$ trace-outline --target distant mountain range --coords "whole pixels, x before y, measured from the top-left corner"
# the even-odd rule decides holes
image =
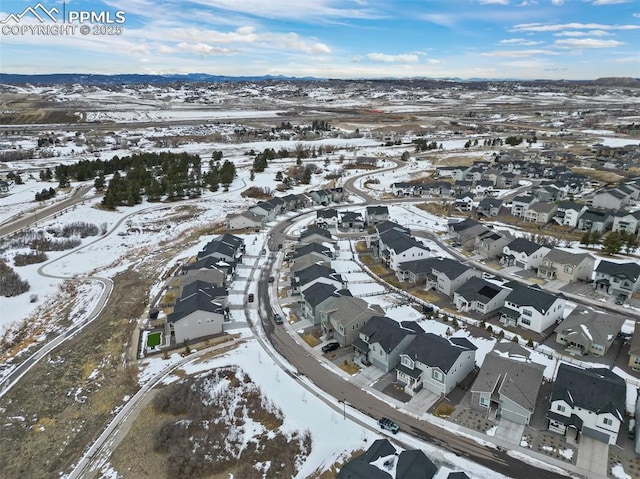
[[[117,74],[113,75],[65,73],[29,75],[0,73],[0,84],[19,85],[56,85],[71,84],[94,85],[117,85],[166,84],[181,82],[187,83],[200,82],[251,82],[274,81],[328,81],[328,79],[312,77],[293,77],[276,75],[250,76],[237,76],[215,75],[200,73],[158,75],[152,74]],[[415,78],[398,78],[339,80],[337,81],[409,81],[413,80],[420,81],[477,82],[519,82],[529,84],[537,83],[580,84],[592,84],[597,86],[630,87],[640,88],[640,79],[611,77],[580,81],[550,80],[487,79],[475,78],[470,79],[450,78],[431,78],[417,77]]]

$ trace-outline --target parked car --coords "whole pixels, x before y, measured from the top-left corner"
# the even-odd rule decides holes
[[[383,418],[379,419],[378,424],[379,425],[381,429],[390,431],[394,434],[396,434],[399,430],[399,426],[394,422],[387,418]]]
[[[617,305],[623,305],[626,299],[627,298],[623,295],[618,295],[615,301],[616,306]]]
[[[255,294],[251,293],[249,294],[248,295],[248,302],[251,303],[254,301],[254,295]]]
[[[274,320],[276,324],[283,324],[283,319],[281,315],[277,313],[275,313],[273,317]]]
[[[268,281],[270,282],[268,283],[273,283],[275,281],[275,277],[274,275],[270,275]]]
[[[635,419],[629,419],[628,424],[628,435],[629,439],[634,439],[635,437],[635,430],[636,426]]]
[[[336,350],[341,346],[338,342],[331,342],[322,346],[321,350],[324,353],[330,352]]]

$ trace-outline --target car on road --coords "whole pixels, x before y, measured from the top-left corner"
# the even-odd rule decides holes
[[[283,324],[283,319],[281,315],[277,313],[275,313],[273,317],[274,320],[276,324]]]
[[[255,294],[251,293],[249,294],[248,295],[248,302],[251,303],[254,301],[254,295]]]
[[[395,434],[399,431],[399,426],[394,422],[387,418],[383,418],[379,419],[378,424],[379,425],[381,429],[389,431]]]
[[[270,282],[268,283],[273,283],[275,281],[275,277],[274,275],[270,275],[268,281]]]
[[[321,349],[323,353],[327,353],[336,350],[341,346],[338,342],[331,342],[324,345],[323,345]]]

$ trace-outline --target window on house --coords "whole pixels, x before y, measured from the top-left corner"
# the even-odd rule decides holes
[[[608,426],[612,426],[613,424],[613,420],[609,418],[603,418],[603,423]]]
[[[564,405],[558,404],[556,408],[557,410],[557,411],[561,412],[565,412],[566,411],[566,407]]]
[[[532,316],[532,312],[529,310],[524,309],[522,312],[523,315],[530,317]]]
[[[481,395],[479,402],[481,406],[488,407],[490,406],[490,402],[489,398],[482,396]]]
[[[439,382],[443,382],[444,380],[444,376],[442,372],[436,369],[434,369],[432,373],[432,378]]]
[[[531,325],[531,320],[526,318],[521,318],[521,323],[525,325]]]
[[[634,364],[640,365],[640,356],[636,356],[634,359]]]
[[[573,271],[573,267],[568,265],[567,264],[564,268],[564,271],[569,274],[571,274]]]

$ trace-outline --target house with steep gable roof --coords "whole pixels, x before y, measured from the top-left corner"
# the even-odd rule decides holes
[[[514,282],[508,282],[504,286],[512,290],[505,299],[505,305],[500,309],[501,313],[500,321],[507,325],[520,327],[532,330],[540,334],[548,328],[562,321],[566,300],[562,295],[555,295],[542,290],[537,286],[524,285]]]
[[[301,233],[299,239],[299,243],[305,243],[318,242],[322,243],[327,242],[334,242],[331,233],[327,229],[318,227],[309,227]]]
[[[342,347],[351,345],[358,336],[361,328],[365,324],[374,316],[379,316],[384,315],[383,309],[378,305],[371,305],[362,299],[346,295],[341,295],[332,299],[318,308],[323,332],[326,337],[336,340]]]
[[[551,251],[548,247],[542,246],[534,242],[524,238],[517,238],[512,241],[503,247],[502,254],[500,258],[500,263],[506,267],[515,266],[527,270],[536,269],[542,262],[545,256]]]
[[[569,283],[581,280],[588,281],[591,277],[595,261],[594,257],[587,253],[584,253],[578,250],[574,251],[557,248],[554,248],[546,254],[538,268],[537,277],[547,280],[558,280]]]
[[[489,353],[485,357],[477,377],[471,388],[472,408],[483,412],[490,418],[495,419],[499,418],[508,420],[519,424],[528,425],[535,410],[538,395],[543,381],[544,365],[532,362],[525,358],[510,357],[494,349]]]
[[[404,390],[407,394],[414,395],[424,388],[431,392],[443,396],[450,392],[472,372],[475,366],[475,352],[477,348],[467,338],[447,338],[431,333],[422,332],[417,334],[411,343],[400,355],[400,363],[397,367],[397,380],[399,384],[404,385]]]
[[[505,299],[511,291],[510,289],[503,287],[479,277],[472,277],[455,290],[453,297],[453,302],[458,312],[467,312],[472,311],[484,315],[491,313],[499,309],[504,306]]]
[[[327,303],[340,296],[334,284],[329,284],[321,282],[317,282],[301,292],[302,300],[302,310],[304,318],[310,320],[314,326],[321,323],[320,309]]]
[[[614,213],[612,229],[613,232],[620,231],[626,231],[627,233],[634,234],[638,233],[640,225],[640,210],[632,212],[621,210]]]
[[[619,263],[605,260],[601,260],[595,269],[594,274],[594,288],[599,291],[604,291],[608,294],[627,299],[640,290],[640,265],[636,262],[623,262]]]
[[[624,420],[626,396],[626,384],[624,380],[607,368],[599,368],[583,369],[564,363],[560,363],[551,394],[550,405],[547,412],[548,426],[549,430],[565,435],[569,433],[574,434],[577,441],[581,434],[610,445],[616,443],[620,428]]]
[[[387,206],[367,206],[365,210],[365,222],[367,226],[374,226],[385,221],[389,221],[389,211]]]
[[[373,316],[360,329],[358,337],[353,340],[354,352],[354,361],[369,365],[373,365],[384,372],[390,372],[397,366],[400,360],[400,355],[414,339],[418,331],[423,331],[415,322],[398,322],[385,316]]]

